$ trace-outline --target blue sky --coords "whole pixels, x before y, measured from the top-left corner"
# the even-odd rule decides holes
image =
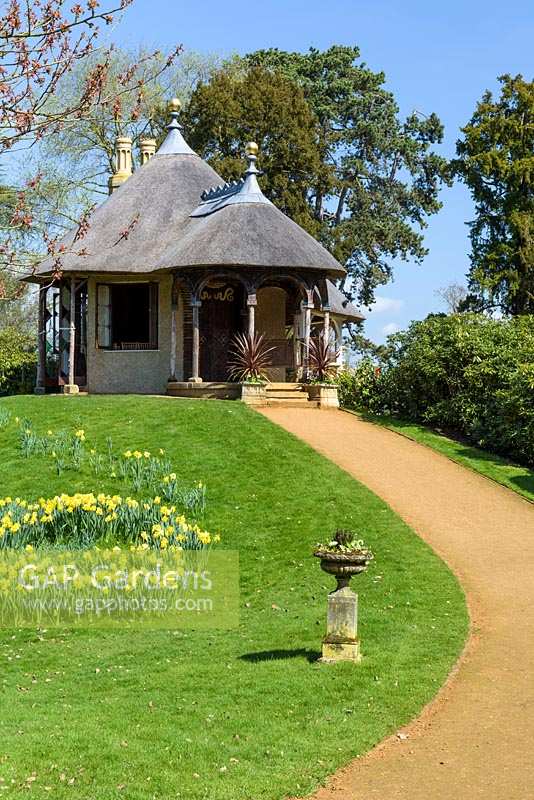
[[[359,45],[363,59],[372,69],[385,71],[388,88],[393,91],[404,115],[415,109],[423,113],[436,112],[445,125],[445,140],[440,152],[451,157],[460,126],[466,123],[485,88],[495,89],[497,76],[508,71],[532,79],[534,71],[534,6],[531,0],[510,0],[506,4],[495,0],[452,0],[436,3],[413,0],[377,0],[366,2],[339,0],[264,0],[259,4],[238,0],[136,0],[113,33],[113,39],[126,46],[140,43],[162,47],[181,43],[188,49],[210,52],[245,52],[268,47],[303,51],[313,46],[323,49],[333,44]],[[367,334],[376,341],[383,341],[385,334],[441,308],[435,290],[454,281],[462,283],[468,266],[469,245],[465,223],[474,213],[469,193],[460,185],[442,191],[442,212],[430,219],[425,239],[430,252],[422,266],[402,262],[396,265],[394,282],[378,289],[378,302],[366,325]]]

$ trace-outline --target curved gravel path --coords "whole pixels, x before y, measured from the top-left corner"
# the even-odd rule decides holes
[[[453,569],[465,589],[471,613],[472,636],[456,673],[419,719],[405,729],[408,738],[392,737],[333,776],[328,786],[315,794],[316,800],[374,800],[490,800],[534,800],[534,506],[510,491],[397,434],[365,422],[346,412],[283,408],[263,409],[265,416],[302,439],[361,481],[387,502]]]

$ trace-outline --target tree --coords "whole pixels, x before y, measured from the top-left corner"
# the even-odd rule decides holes
[[[308,202],[309,185],[315,183],[322,166],[318,144],[317,120],[305,99],[302,90],[279,72],[274,73],[259,66],[237,68],[234,62],[215,72],[209,82],[199,84],[193,93],[183,118],[189,144],[199,153],[228,181],[241,178],[244,168],[244,144],[249,140],[255,140],[260,146],[260,164],[263,172],[262,187],[265,193],[279,208],[312,233],[317,233],[319,229]]]
[[[295,219],[314,232],[348,270],[350,278],[344,289],[366,306],[372,303],[375,288],[391,279],[393,258],[422,260],[426,254],[422,233],[427,217],[439,210],[438,192],[441,182],[448,180],[447,162],[431,149],[442,140],[442,125],[435,114],[424,116],[415,112],[402,121],[393,95],[384,89],[384,73],[374,73],[361,62],[357,47],[334,46],[324,52],[314,49],[305,54],[270,50],[258,51],[243,58],[242,75],[234,63],[226,76],[193,94],[189,119],[194,128],[188,133],[198,145],[209,142],[204,154],[216,161],[225,178],[234,176],[225,171],[225,158],[235,158],[237,147],[235,136],[256,131],[254,123],[247,128],[247,120],[269,119],[277,127],[272,139],[267,125],[257,133],[263,154],[260,164],[265,172],[263,183],[267,195],[284,210],[299,209]],[[302,147],[287,147],[285,165],[271,154],[271,148],[283,146],[285,125],[292,138],[296,131],[285,94],[233,91],[231,87],[246,83],[247,69],[267,70],[273,83],[282,76],[298,86],[314,118],[313,123],[299,100]],[[282,202],[274,190],[277,180],[285,182]],[[210,108],[198,98],[209,95],[214,105]],[[305,166],[292,160],[305,158]],[[304,136],[304,118],[309,132]],[[321,161],[317,166],[315,148]],[[233,121],[229,128],[228,113]],[[268,82],[262,76],[262,87]]]
[[[132,51],[115,47],[109,59],[108,90],[112,89],[118,94],[124,86],[124,76],[130,76],[133,82],[142,80],[144,90],[139,98],[134,86],[129,93],[120,96],[120,102],[112,105],[95,104],[87,116],[62,130],[42,143],[34,166],[42,175],[47,177],[49,185],[40,194],[43,203],[47,198],[49,208],[55,215],[64,214],[68,225],[72,226],[72,215],[89,206],[108,192],[107,181],[114,168],[115,139],[119,135],[131,136],[133,144],[132,156],[133,170],[137,167],[136,148],[141,138],[154,136],[154,114],[173,94],[187,102],[196,84],[202,80],[206,81],[221,60],[214,54],[203,55],[188,51],[175,58],[174,52],[152,54],[144,48]],[[59,84],[55,101],[61,107],[71,105],[94,68],[97,58],[96,54],[80,62]]]
[[[91,116],[95,108],[109,108],[118,113],[125,98],[133,94],[136,99],[135,107],[141,105],[146,78],[139,72],[140,62],[110,81],[113,47],[95,49],[101,23],[110,24],[117,13],[129,6],[133,0],[118,0],[108,9],[102,9],[98,0],[88,0],[72,5],[64,0],[9,0],[5,14],[0,19],[0,154],[5,154],[36,147],[46,139],[77,125]],[[49,253],[57,256],[58,270],[62,246],[46,232],[46,221],[39,220],[34,213],[39,204],[35,196],[43,177],[38,173],[29,178],[25,185],[13,189],[16,198],[8,224],[0,228],[0,296],[6,296],[6,273],[17,276],[28,271],[35,260],[35,253],[24,251],[24,245],[42,235]],[[92,66],[75,94],[66,103],[59,100],[58,91],[62,81],[66,80],[76,66],[90,59]],[[161,68],[173,61],[180,48],[176,48]],[[142,66],[158,55],[143,57]]]
[[[465,307],[468,295],[466,287],[460,284],[453,282],[447,286],[439,288],[435,291],[436,296],[438,296],[444,304],[447,309],[448,313],[453,314],[461,312]]]
[[[505,313],[515,315],[534,312],[534,81],[525,81],[522,76],[503,75],[499,79],[501,86],[500,98],[495,99],[490,91],[485,92],[467,126],[462,129],[463,137],[457,143],[457,160],[453,163],[456,173],[470,189],[475,205],[475,219],[469,223],[471,243],[471,268],[468,275],[471,307],[478,309],[500,309]]]
[[[0,329],[0,394],[12,394],[29,391],[35,380],[34,374],[35,370],[36,356],[34,342],[34,337],[27,332],[23,332],[14,326],[7,326]]]

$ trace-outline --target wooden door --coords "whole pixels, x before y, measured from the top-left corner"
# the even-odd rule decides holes
[[[216,283],[205,288],[201,295],[202,304],[200,310],[200,375],[204,381],[228,381],[228,369],[229,351],[232,340],[236,332],[243,330],[243,317],[244,299],[242,286],[237,285]]]

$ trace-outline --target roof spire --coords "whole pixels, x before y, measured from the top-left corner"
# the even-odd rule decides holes
[[[260,172],[256,166],[258,146],[255,142],[248,142],[245,148],[248,163],[248,167],[243,177],[239,180],[209,189],[202,193],[200,205],[191,213],[192,217],[205,216],[229,205],[244,203],[259,203],[272,205],[262,192],[257,180],[257,176]]]
[[[244,189],[249,192],[257,193],[261,193],[261,190],[257,181],[257,177],[260,173],[256,165],[259,148],[256,142],[250,141],[245,145],[245,151],[248,162],[248,167],[245,173],[245,184]]]
[[[167,126],[167,135],[156,154],[157,155],[183,154],[184,155],[196,155],[183,138],[182,132],[182,127],[178,121],[178,117],[182,107],[181,101],[175,97],[168,103],[168,111],[170,115],[170,120]]]

